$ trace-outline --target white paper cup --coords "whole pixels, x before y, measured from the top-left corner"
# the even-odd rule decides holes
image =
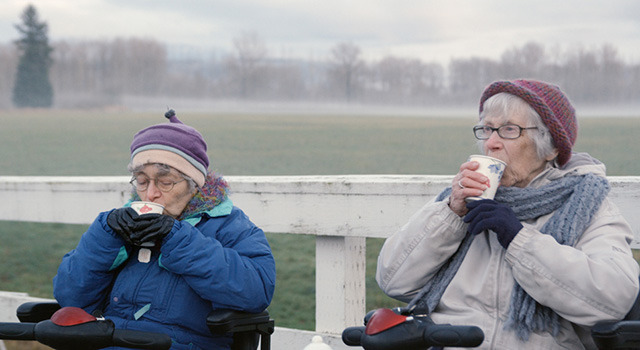
[[[141,201],[135,201],[131,203],[131,207],[140,215],[153,213],[162,214],[164,210],[164,206],[161,205],[153,202]]]
[[[489,179],[489,186],[480,197],[468,197],[464,199],[467,201],[486,199],[493,199],[494,197],[507,164],[501,160],[491,157],[483,155],[471,155],[468,160],[478,162],[480,166],[476,171],[481,173]]]

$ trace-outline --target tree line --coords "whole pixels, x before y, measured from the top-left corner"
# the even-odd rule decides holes
[[[90,108],[120,105],[126,96],[151,97],[169,96],[209,99],[266,101],[327,102],[421,106],[475,103],[484,87],[491,82],[500,79],[531,78],[553,82],[562,87],[574,102],[605,104],[633,103],[640,100],[640,62],[624,62],[612,44],[590,49],[582,47],[572,49],[550,48],[536,42],[528,42],[505,51],[499,59],[473,57],[452,59],[446,66],[440,63],[390,55],[374,61],[365,61],[362,49],[353,42],[338,42],[323,59],[305,59],[282,58],[271,54],[264,40],[256,32],[245,32],[232,39],[230,53],[197,57],[183,54],[156,40],[143,38],[124,38],[93,40],[60,40],[51,44],[49,74],[56,108]],[[0,79],[0,109],[11,106],[10,98],[24,49],[20,45],[0,44],[0,73],[5,79]]]

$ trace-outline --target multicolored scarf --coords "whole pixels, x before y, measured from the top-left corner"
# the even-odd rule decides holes
[[[206,177],[204,186],[202,188],[198,188],[197,192],[188,203],[184,210],[178,218],[178,220],[182,220],[210,210],[217,206],[228,198],[228,184],[224,178],[220,174],[210,171]],[[133,188],[131,199],[132,201],[141,200]]]

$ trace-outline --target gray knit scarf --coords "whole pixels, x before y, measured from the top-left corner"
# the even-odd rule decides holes
[[[512,208],[520,221],[537,218],[550,213],[555,212],[539,231],[548,234],[555,238],[560,244],[573,246],[585,230],[594,215],[609,192],[609,183],[605,178],[591,174],[579,176],[566,176],[539,188],[500,187],[496,193],[495,200]],[[514,329],[522,341],[528,340],[531,332],[548,332],[555,336],[559,330],[559,316],[551,309],[538,303],[523,290],[516,282],[512,292],[508,319],[504,329]],[[430,313],[434,310],[448,285],[455,275],[475,236],[467,233],[456,252],[440,269],[436,274],[411,301],[404,310],[415,313]],[[442,201],[450,195],[451,191],[449,186],[435,200]]]

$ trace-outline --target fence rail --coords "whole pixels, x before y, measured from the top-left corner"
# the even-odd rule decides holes
[[[451,182],[452,176],[408,175],[346,175],[342,176],[230,176],[226,178],[230,185],[232,201],[246,212],[253,222],[268,232],[316,235],[316,330],[333,349],[348,349],[340,342],[339,335],[344,327],[361,324],[365,311],[365,265],[366,237],[384,238],[396,231],[416,211]],[[121,206],[130,196],[129,177],[21,177],[5,176],[0,178],[0,220],[91,224],[98,212]],[[634,248],[640,248],[640,176],[609,177],[612,188],[611,196],[631,225],[635,235]],[[302,349],[310,340],[311,332],[280,328],[276,330],[273,341],[274,349]]]

